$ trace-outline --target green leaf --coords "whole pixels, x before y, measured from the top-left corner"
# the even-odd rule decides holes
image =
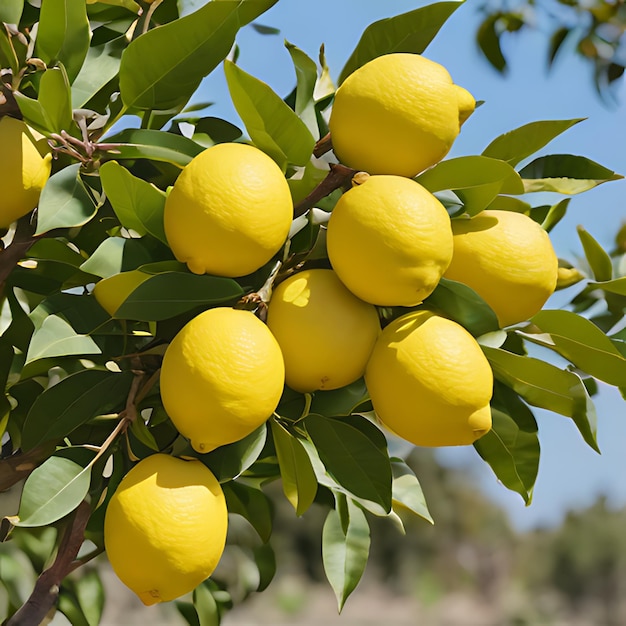
[[[355,416],[338,419],[334,419],[315,414],[309,414],[303,421],[310,438],[316,448],[320,458],[330,476],[355,496],[369,500],[379,505],[388,513],[391,509],[391,487],[392,479],[390,462],[386,449],[386,444],[383,433],[366,418]]]
[[[317,80],[317,65],[309,56],[296,46],[288,42],[285,42],[295,68],[297,83],[295,94],[295,104],[294,108],[295,112],[303,121],[311,134],[315,140],[319,139],[319,132],[315,108],[314,93]]]
[[[481,23],[477,31],[476,36],[477,42],[485,57],[497,71],[504,72],[507,66],[506,60],[502,53],[499,35],[497,28],[497,24],[501,17],[499,13],[488,15],[486,19]]]
[[[60,589],[58,599],[58,611],[65,616],[72,626],[90,626],[90,625],[75,595],[70,589],[71,583],[68,585],[63,585]]]
[[[131,372],[115,373],[104,370],[89,369],[77,372],[68,376],[39,395],[28,412],[24,425],[22,436],[22,449],[27,451],[44,442],[59,439],[69,434],[76,428],[98,415],[107,413],[116,408],[124,406],[133,375]]]
[[[463,3],[459,2],[439,2],[392,17],[380,20],[369,25],[363,33],[355,49],[352,53],[341,72],[339,78],[339,85],[354,71],[369,61],[384,54],[401,52],[421,54],[432,40],[449,17]]]
[[[127,239],[120,237],[109,237],[103,241],[87,260],[80,267],[82,271],[104,278],[123,272],[135,270],[142,265],[149,264],[152,260],[149,252],[143,244],[143,240],[133,239]]]
[[[606,182],[622,179],[622,176],[585,157],[566,154],[557,154],[537,158],[520,170],[519,173],[523,180],[525,193],[544,191],[556,192],[571,195],[581,193]]]
[[[25,364],[44,358],[60,357],[70,355],[83,355],[98,354],[102,352],[90,336],[77,334],[71,326],[62,318],[51,314],[45,318],[40,328],[36,329],[32,337],[26,358]]]
[[[616,294],[626,296],[626,277],[622,277],[612,280],[608,281],[596,282],[590,282],[589,285],[590,287],[599,288],[607,292]]]
[[[118,76],[122,54],[129,42],[124,35],[100,45],[90,47],[80,71],[73,83],[71,88],[72,98],[72,108],[79,109],[83,107],[102,89],[111,81]]]
[[[441,311],[453,320],[465,327],[475,338],[485,334],[499,329],[499,323],[496,315],[489,305],[473,290],[465,284],[448,279],[442,278],[433,292],[423,303],[428,306]]]
[[[596,419],[595,409],[581,378],[573,372],[562,370],[551,364],[532,357],[517,355],[500,349],[481,346],[492,367],[495,378],[511,388],[530,404],[572,418],[586,443],[599,453],[596,437]]]
[[[348,385],[341,388],[329,391],[316,391],[313,395],[310,412],[330,417],[349,415],[360,405],[369,400],[369,396],[365,384],[364,379],[362,378]]]
[[[7,518],[14,526],[29,527],[46,526],[62,518],[76,508],[86,496],[89,488],[91,473],[91,467],[83,468],[72,460],[57,456],[52,456],[32,472],[25,482],[19,509],[17,516]]]
[[[274,444],[278,460],[282,482],[283,492],[296,511],[296,515],[300,516],[308,509],[315,499],[318,485],[312,465],[308,455],[300,441],[275,420],[270,421]]]
[[[433,524],[434,522],[428,509],[424,495],[420,484],[412,469],[403,460],[394,458],[391,465],[393,473],[392,498],[394,509],[399,507],[409,511],[419,516]]]
[[[626,379],[626,359],[607,336],[592,322],[585,318],[572,312],[564,310],[545,310],[538,313],[532,318],[531,323],[540,331],[549,336],[539,335],[535,340],[534,333],[520,333],[524,337],[554,350],[563,356],[581,370],[609,384],[617,386],[624,386]]]
[[[253,549],[254,560],[259,572],[259,583],[256,592],[262,592],[267,588],[275,576],[276,570],[276,560],[275,553],[270,543],[265,543]]]
[[[551,206],[541,224],[546,232],[551,232],[551,231],[565,215],[570,202],[572,198],[566,198]]]
[[[199,584],[193,591],[193,605],[196,611],[199,626],[220,626],[220,617],[219,608],[215,599],[209,588],[203,584]]]
[[[0,6],[0,21],[9,24],[18,25],[20,21],[24,6],[24,0],[4,0]]]
[[[212,472],[221,483],[235,479],[248,469],[259,457],[265,445],[267,437],[267,427],[264,423],[247,436],[236,442],[222,446],[207,454],[197,456]]]
[[[35,234],[40,235],[56,228],[67,228],[86,224],[96,213],[97,207],[86,188],[80,176],[80,164],[72,164],[60,170],[51,176],[44,187],[40,197],[37,214],[37,229]]]
[[[230,481],[222,485],[226,499],[228,511],[242,516],[247,519],[256,531],[263,542],[266,543],[270,539],[272,528],[272,512],[270,502],[265,494],[261,490],[236,481]]]
[[[131,292],[116,310],[114,317],[121,319],[128,319],[144,321],[159,321],[170,318],[200,306],[233,303],[242,296],[244,292],[240,285],[232,279],[207,275],[199,275],[183,272],[163,272],[151,276]]]
[[[483,156],[466,156],[442,161],[416,178],[416,180],[432,193],[444,190],[452,190],[463,203],[465,212],[474,215],[486,208],[501,193],[520,194],[524,191],[522,183],[514,169],[507,162]]]
[[[106,156],[116,160],[125,160],[146,159],[163,162],[170,163],[182,169],[196,156],[203,151],[204,147],[183,136],[158,130],[140,129],[126,129],[107,139],[107,143],[115,144],[115,148],[108,151]]]
[[[85,3],[72,0],[45,0],[41,7],[35,47],[35,56],[41,59],[49,66],[59,61],[65,66],[70,84],[75,79],[79,72],[88,50],[91,37],[91,33]]]
[[[15,76],[20,70],[20,62],[18,59],[12,40],[9,36],[6,25],[2,24],[0,27],[0,66],[10,68]],[[0,22],[11,23],[4,20],[0,19]],[[0,6],[0,12],[4,9]]]
[[[194,132],[191,139],[206,148],[210,147],[218,143],[234,142],[241,137],[242,131],[235,125],[225,120],[215,117],[203,117],[196,121],[191,121],[194,125]],[[178,118],[177,121],[186,121]]]
[[[506,161],[513,167],[545,146],[553,139],[576,124],[584,120],[584,117],[566,120],[554,120],[538,121],[527,124],[501,135],[492,141],[482,153],[485,156]]]
[[[233,103],[247,130],[250,137],[256,146],[272,157],[284,171],[288,163],[303,166],[310,160],[315,142],[314,138],[305,124],[287,104],[265,83],[247,73],[227,59],[224,63],[224,70]]]
[[[105,595],[103,583],[97,570],[91,569],[92,570],[82,571],[80,577],[64,580],[64,586],[70,584],[79,605],[90,626],[99,626],[104,607]]]
[[[474,447],[482,458],[490,465],[496,476],[507,488],[520,494],[528,506],[531,502],[533,489],[537,475],[540,453],[540,447],[537,431],[537,425],[533,414],[517,395],[506,386],[496,383],[491,409],[493,425],[490,431],[474,443]]]
[[[130,43],[122,55],[120,70],[120,92],[126,107],[145,110],[171,110],[184,105],[196,91],[202,81],[228,54],[234,43],[240,24],[240,7],[243,3],[236,1],[210,2],[191,14],[150,30]],[[274,2],[261,4],[271,6]]]
[[[585,255],[596,281],[610,281],[613,276],[613,270],[611,257],[584,227],[580,225],[577,228],[577,232],[584,249]]]
[[[164,230],[163,217],[166,195],[155,186],[133,175],[125,168],[114,161],[109,161],[101,166],[100,173],[103,188],[120,222],[125,228],[133,230],[142,236],[148,233],[167,245],[167,240]]]
[[[343,607],[346,600],[355,588],[361,578],[368,560],[370,544],[370,529],[364,513],[357,505],[348,500],[349,521],[346,529],[343,528],[339,514],[335,509],[331,509],[324,524],[322,532],[322,554],[325,573],[336,595],[339,612]]]

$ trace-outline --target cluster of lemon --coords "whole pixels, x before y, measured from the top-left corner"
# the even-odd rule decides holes
[[[431,294],[443,276],[469,284],[493,309],[503,327],[526,319],[540,309],[556,287],[557,261],[546,232],[526,215],[487,209],[475,217],[451,220],[442,203],[412,178],[444,157],[476,104],[467,90],[454,85],[446,69],[416,54],[392,54],[374,59],[353,73],[336,92],[330,123],[334,151],[341,162],[361,172],[335,206],[327,226],[327,252],[332,269],[304,269],[277,283],[268,305],[266,325],[250,311],[221,307],[209,309],[186,324],[166,349],[160,377],[161,399],[174,425],[200,454],[241,439],[266,421],[277,408],[285,383],[298,392],[338,389],[364,376],[376,415],[386,428],[414,444],[427,446],[468,445],[491,429],[492,371],[476,340],[462,326],[433,311],[418,306]],[[108,556],[119,577],[148,604],[173,599],[211,574],[224,548],[227,512],[220,486],[202,463],[155,455],[134,466],[108,504],[105,533]],[[227,143],[204,150],[182,171],[167,199],[163,224],[172,252],[194,272],[237,278],[252,273],[272,259],[286,241],[292,222],[292,199],[283,173],[267,155],[250,145]],[[412,307],[381,330],[379,307]]]

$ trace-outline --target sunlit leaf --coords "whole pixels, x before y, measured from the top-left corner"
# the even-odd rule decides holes
[[[44,526],[59,520],[77,507],[86,495],[89,487],[91,472],[91,467],[84,468],[69,459],[57,456],[52,456],[32,472],[25,483],[17,516],[9,518],[12,524],[16,526],[31,527]]]
[[[420,484],[412,469],[402,460],[393,458],[392,461],[393,481],[392,488],[392,498],[394,509],[398,508],[409,511],[432,523],[434,523],[427,506],[425,498]]]
[[[220,617],[219,608],[213,595],[207,586],[200,583],[193,592],[193,605],[197,613],[198,622],[199,626],[219,626],[220,622]]]
[[[613,276],[612,260],[610,256],[585,228],[580,225],[577,228],[577,232],[584,249],[585,255],[596,281],[610,281]]]
[[[228,59],[223,65],[231,97],[235,107],[245,125],[249,135],[255,145],[268,154],[284,169],[288,163],[304,166],[310,159],[315,141],[306,125],[296,114],[268,85],[242,70]]]
[[[9,24],[17,25],[20,21],[24,6],[24,0],[4,0],[0,5],[0,21]]]
[[[380,20],[369,25],[363,33],[355,49],[341,71],[338,82],[340,84],[354,71],[369,61],[384,54],[401,52],[421,54],[433,39],[450,16],[461,4],[460,2],[439,2],[392,17]]]
[[[283,490],[285,495],[296,511],[296,515],[300,516],[307,510],[314,500],[318,484],[308,455],[299,440],[290,433],[280,424],[276,420],[271,420],[271,426],[274,443],[279,464]]]
[[[370,544],[370,532],[367,520],[362,510],[348,499],[348,511],[349,519],[347,529],[343,528],[338,512],[334,509],[330,510],[323,527],[322,536],[322,554],[325,573],[336,595],[339,612],[343,608],[345,601],[356,587],[363,573],[368,560]]]
[[[545,146],[553,139],[574,125],[584,120],[584,117],[566,120],[552,120],[532,122],[501,135],[492,141],[482,153],[485,156],[505,161],[514,167],[521,161],[530,156]]]
[[[551,206],[541,224],[546,232],[550,232],[559,222],[565,215],[570,202],[572,198],[566,198]]]
[[[626,296],[626,277],[622,277],[613,280],[600,282],[591,282],[588,284],[592,287],[598,288],[610,293]]]
[[[294,109],[296,113],[303,121],[309,130],[315,140],[319,139],[319,131],[317,123],[314,98],[314,93],[317,80],[317,67],[315,62],[305,53],[293,44],[286,42],[285,43],[293,62],[296,74],[297,83],[295,95],[295,104]]]

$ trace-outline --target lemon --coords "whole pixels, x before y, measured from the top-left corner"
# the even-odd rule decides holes
[[[167,240],[177,259],[187,264],[191,272],[198,274],[205,273],[228,277],[238,277],[252,273],[268,262],[284,243],[289,231],[293,215],[293,206],[288,184],[281,170],[271,158],[255,147],[243,144],[225,143],[208,148],[191,160],[178,177],[166,200],[164,215],[164,227]]]
[[[438,162],[447,154],[460,131],[460,126],[474,110],[475,100],[469,92],[453,83],[449,73],[443,66],[417,54],[393,53],[375,58],[353,72],[343,83],[336,92],[329,122],[333,149],[338,159],[347,166],[374,174],[393,174],[412,177]]]
[[[558,269],[558,260],[548,235],[541,226],[525,214],[499,210],[485,210],[470,219],[459,218],[451,221],[454,237],[454,251],[452,261],[444,276],[466,284],[479,294],[495,312],[502,327],[526,320],[539,311],[556,288]]]
[[[252,432],[272,415],[282,394],[285,376],[283,359],[279,345],[267,326],[251,312],[224,307],[206,310],[188,322],[173,339],[165,353],[160,376],[160,387],[163,404],[172,421],[181,434],[188,438],[196,451],[206,453],[217,447],[239,440]]]
[[[273,292],[268,309],[267,325],[280,345],[284,358],[287,385],[296,391],[307,392],[336,389],[352,383],[363,375],[367,361],[380,331],[379,318],[375,307],[357,298],[341,282],[335,273],[327,268],[301,271],[281,282]]]
[[[398,176],[380,175],[370,177],[341,196],[332,212],[327,228],[327,250],[332,266],[343,283],[358,297],[373,304],[385,306],[413,306],[418,304],[433,291],[451,260],[453,246],[450,219],[443,205],[429,192],[414,180]]]
[[[117,311],[129,296],[146,280],[152,276],[138,270],[132,270],[134,271],[122,272],[103,279],[96,283],[93,290],[93,295],[99,303],[111,317],[115,317]]]
[[[107,556],[115,573],[147,605],[170,601],[192,590],[212,574],[220,559],[225,545],[228,522],[228,513],[222,489],[212,472],[198,460],[185,460],[158,453],[141,460],[124,477],[108,503],[104,525],[104,539]]]
[[[7,228],[15,221],[28,213],[36,207],[42,190],[50,175],[52,156],[45,138],[27,126],[23,121],[6,116],[0,118],[0,172],[2,172],[2,190],[0,196],[0,228]]]
[[[403,439],[420,446],[449,446],[470,444],[491,429],[491,413],[489,404],[493,388],[493,375],[489,364],[476,340],[460,324],[425,310],[417,310],[404,315],[386,326],[375,346],[366,368],[365,380],[375,412],[383,425]]]

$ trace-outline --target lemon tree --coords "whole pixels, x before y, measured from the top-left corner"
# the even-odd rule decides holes
[[[0,520],[0,617],[8,624],[38,623],[58,609],[73,624],[99,624],[105,599],[97,565],[108,558],[119,578],[146,604],[172,602],[187,624],[216,623],[231,604],[267,587],[281,558],[273,553],[271,483],[279,483],[296,516],[325,511],[321,558],[340,611],[367,566],[373,516],[401,525],[409,514],[433,523],[417,476],[403,455],[406,446],[472,446],[502,484],[530,504],[541,454],[536,407],[566,418],[590,447],[598,451],[595,397],[600,383],[626,391],[624,229],[608,252],[581,226],[578,231],[580,259],[556,259],[549,237],[578,194],[622,176],[585,156],[549,153],[549,143],[581,120],[538,120],[485,140],[478,153],[447,158],[452,142],[472,121],[475,97],[428,55],[428,46],[459,4],[442,1],[368,25],[343,67],[328,67],[322,50],[316,61],[290,42],[283,51],[293,63],[296,79],[291,94],[279,94],[237,64],[238,33],[256,23],[279,0],[111,0],[22,2],[0,3],[0,124],[2,192],[0,196]],[[239,119],[218,119],[195,97],[205,76],[221,73]],[[237,519],[252,527],[254,536],[226,532]],[[571,288],[565,306],[551,306],[552,293]],[[223,570],[229,561],[242,569],[239,578]]]

